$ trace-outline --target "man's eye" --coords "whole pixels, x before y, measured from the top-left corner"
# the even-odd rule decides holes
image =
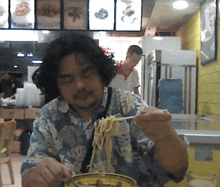
[[[69,83],[73,82],[74,79],[71,77],[65,77],[63,78],[62,78],[59,80],[63,83]]]
[[[88,72],[84,74],[83,73],[83,78],[88,78],[92,75],[92,71],[90,71]]]

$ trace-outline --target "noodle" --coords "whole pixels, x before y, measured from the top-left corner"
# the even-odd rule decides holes
[[[118,131],[118,124],[115,116],[111,116],[105,119],[103,118],[94,124],[95,129],[93,142],[92,144],[93,148],[92,157],[90,163],[88,167],[90,167],[90,171],[91,173],[91,168],[96,151],[97,149],[98,153],[98,165],[100,171],[101,169],[100,162],[101,152],[103,149],[104,143],[105,145],[105,149],[107,157],[107,172],[110,172],[111,170],[111,166],[112,146],[112,142],[111,137],[112,135],[116,135]],[[115,128],[115,132],[114,130]]]

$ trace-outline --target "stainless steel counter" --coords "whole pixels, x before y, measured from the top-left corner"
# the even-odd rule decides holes
[[[207,116],[196,115],[180,114],[173,114],[172,117],[172,125],[176,131],[179,136],[184,138],[185,137],[190,143],[191,144],[219,144],[220,146],[220,118],[215,118]]]

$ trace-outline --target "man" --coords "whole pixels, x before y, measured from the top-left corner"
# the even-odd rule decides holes
[[[23,164],[21,169],[22,181],[22,187],[36,187],[63,186],[62,178],[69,178],[73,175],[88,172],[87,169],[91,156],[90,148],[94,131],[93,122],[101,117],[111,115],[124,117],[127,116],[135,116],[134,119],[126,120],[119,122],[118,126],[119,130],[116,136],[112,136],[113,144],[111,166],[111,172],[127,175],[134,178],[137,182],[139,186],[148,186],[156,185],[161,186],[170,180],[178,182],[184,178],[188,163],[188,157],[185,143],[178,136],[170,124],[171,118],[169,112],[150,107],[139,97],[126,91],[113,88],[106,88],[116,73],[116,69],[113,60],[104,55],[104,53],[90,37],[75,33],[61,36],[51,43],[47,48],[43,62],[33,77],[33,82],[52,100],[43,107],[34,122],[33,132],[31,136],[27,160]],[[97,160],[97,151],[90,169],[99,172],[98,163],[103,163],[101,171],[105,172],[108,169],[105,167],[106,159],[105,153],[102,154],[101,160]]]
[[[1,83],[0,85],[0,97],[1,99],[4,95],[3,89]]]
[[[10,97],[13,98],[15,97],[16,89],[18,88],[22,88],[23,86],[23,84],[19,81],[21,80],[19,80],[22,75],[22,74],[11,73],[7,73],[1,78],[0,83],[0,88],[1,86],[0,92],[0,96],[6,98]]]
[[[139,46],[135,45],[132,45],[128,48],[125,61],[120,62],[117,66],[118,69],[116,77],[113,79],[109,86],[112,87],[118,88],[119,89],[123,89],[128,91],[133,92],[138,95],[140,95],[139,92],[138,88],[140,87],[139,78],[137,70],[134,68],[138,63],[140,60],[142,56],[142,50]]]

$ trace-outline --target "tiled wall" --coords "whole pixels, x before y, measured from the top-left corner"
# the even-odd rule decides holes
[[[218,42],[217,61],[204,65],[201,65],[201,57],[200,52],[201,54],[200,35],[200,12],[198,12],[188,23],[180,28],[177,33],[177,36],[180,36],[182,40],[182,49],[194,50],[197,51],[197,59],[198,65],[197,63],[198,71],[198,85],[197,106],[197,110],[198,114],[202,114],[209,115],[215,117],[220,117],[220,75],[219,77],[220,67],[219,61],[220,53],[220,38],[218,37]],[[218,35],[219,37],[220,35],[220,21],[217,22],[219,22],[218,29]]]

